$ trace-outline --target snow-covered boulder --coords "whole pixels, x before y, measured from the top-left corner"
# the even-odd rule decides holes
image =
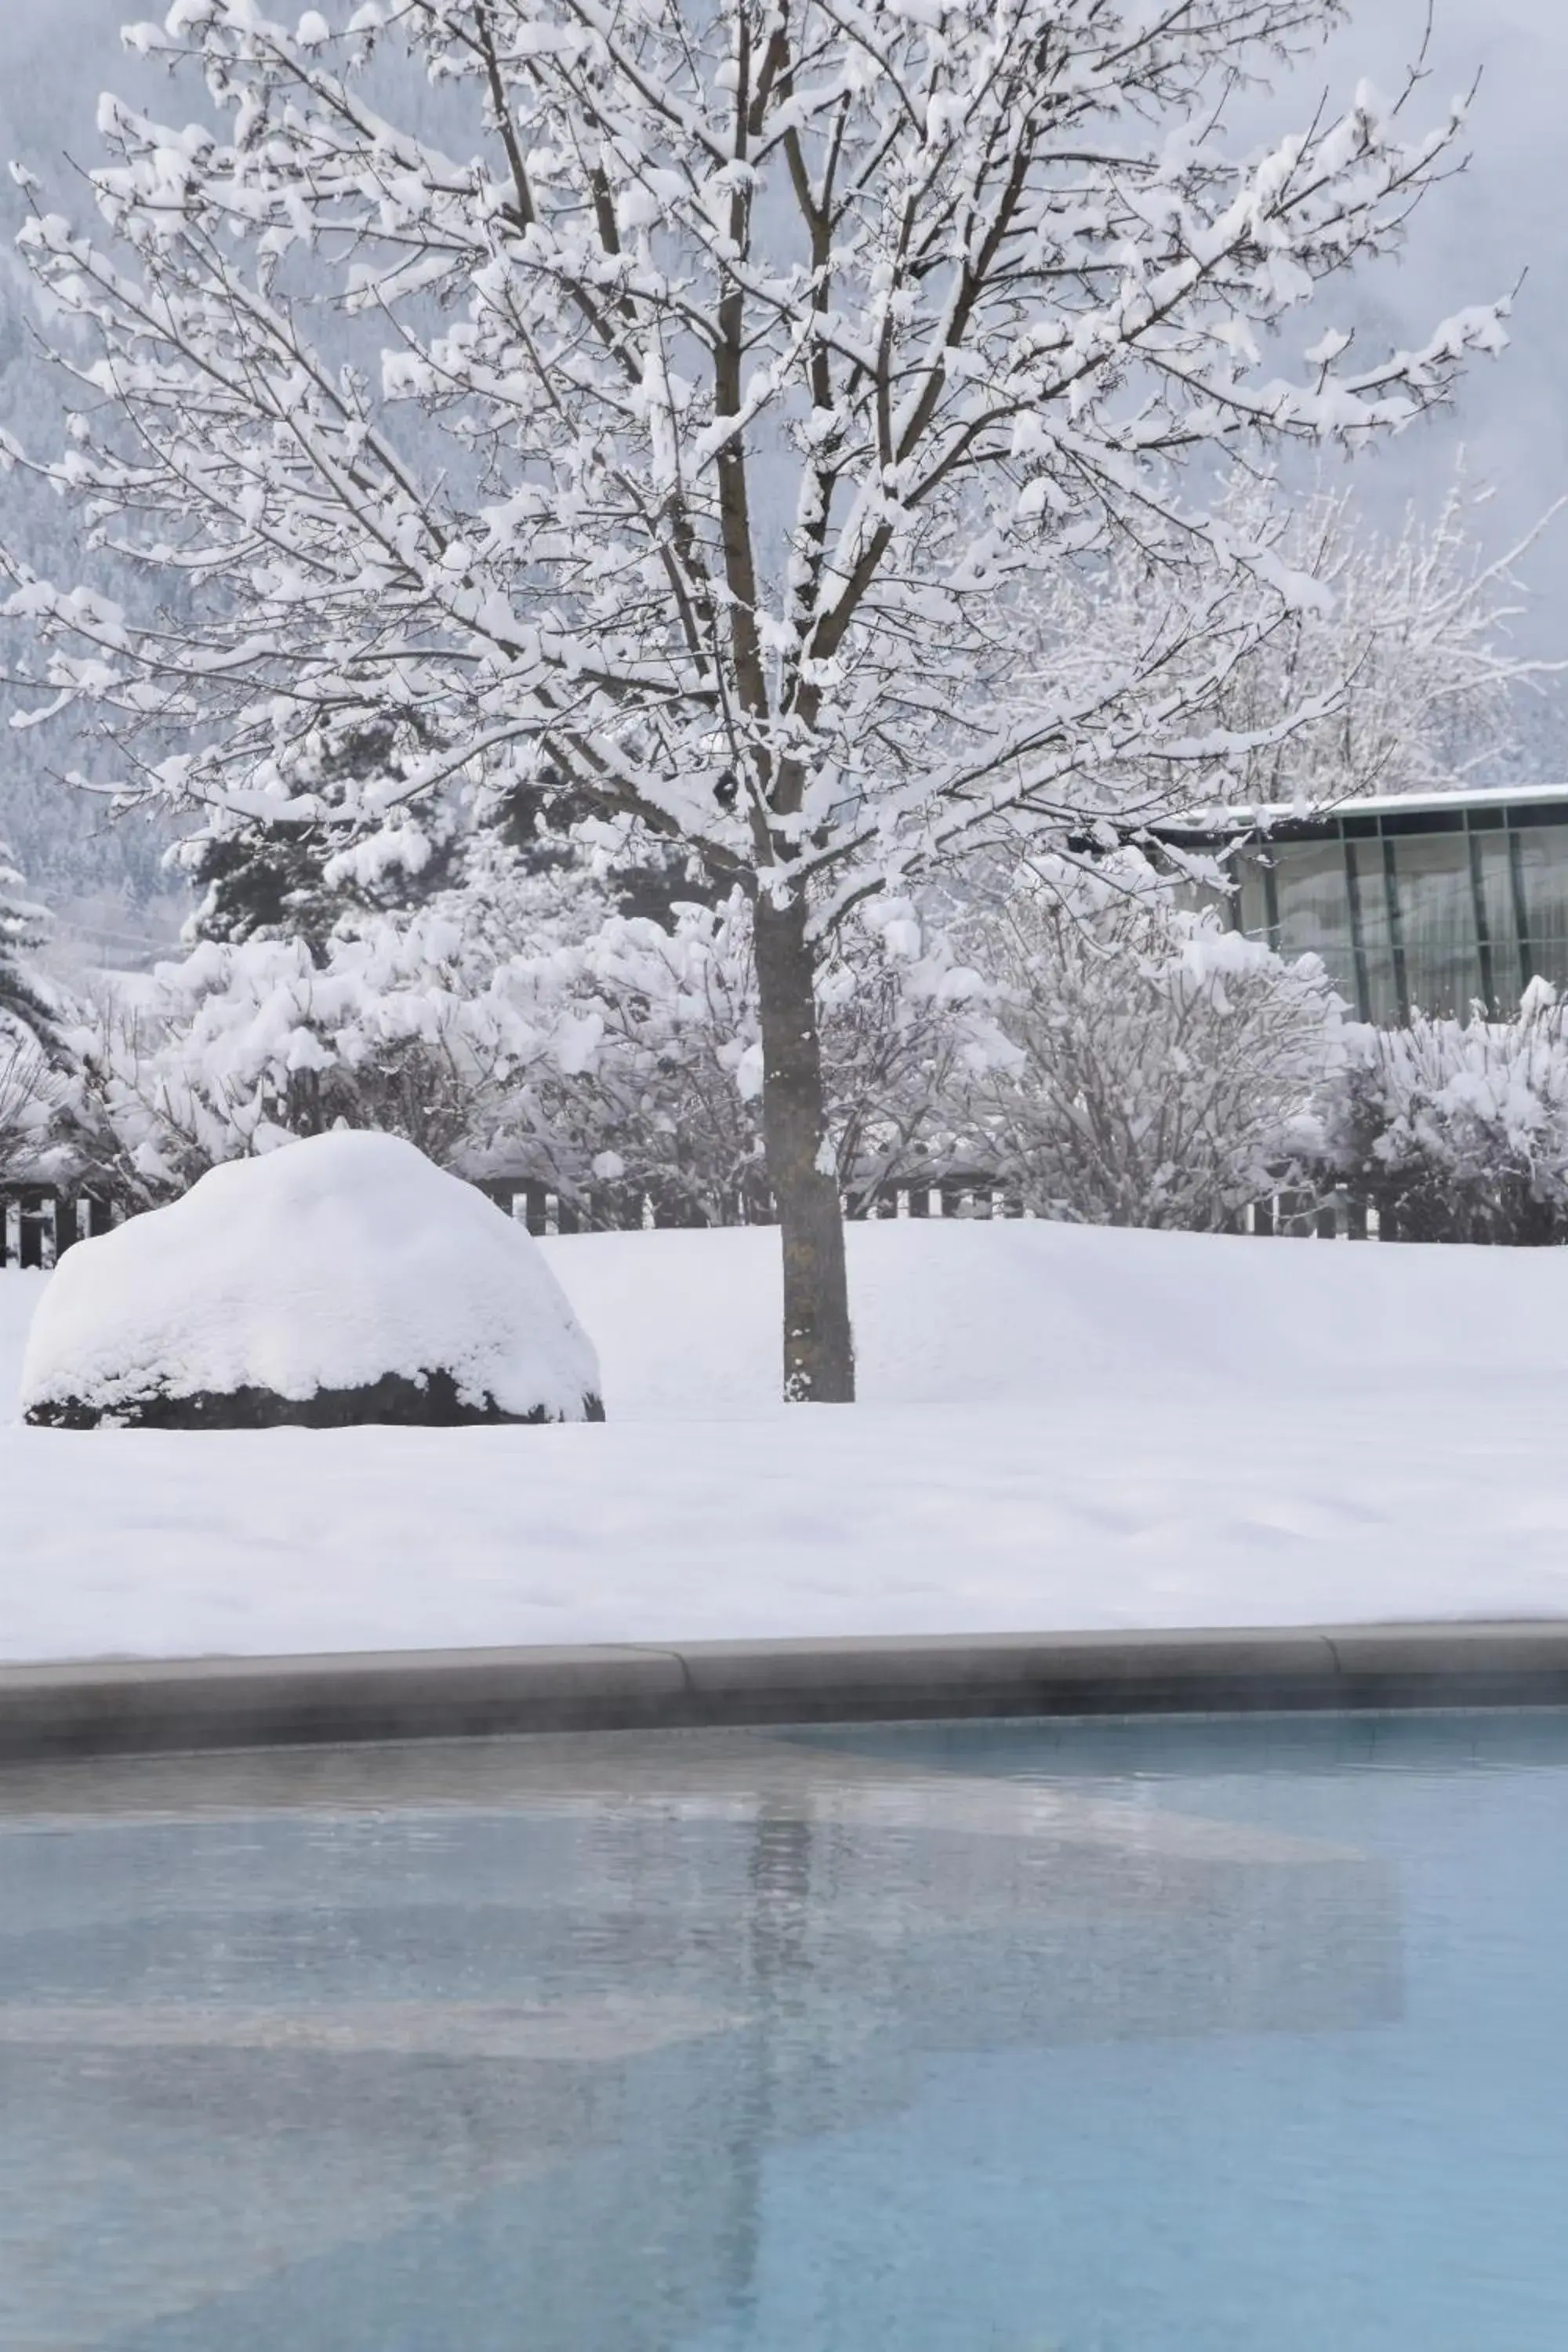
[[[339,1131],[215,1168],[178,1202],[73,1247],[50,1279],[33,1321],[22,1370],[22,1407],[28,1422],[75,1428],[112,1424],[174,1428],[601,1420],[597,1357],[530,1234],[472,1187],[439,1170],[408,1142],[379,1134]]]

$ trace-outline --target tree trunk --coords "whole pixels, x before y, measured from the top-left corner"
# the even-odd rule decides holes
[[[763,1127],[767,1170],[781,1226],[784,1292],[784,1393],[787,1402],[853,1402],[855,1393],[853,1345],[848,1309],[843,1223],[836,1169],[825,1149],[826,1127],[821,1057],[814,985],[814,951],[807,937],[805,903],[795,898],[781,910],[763,888],[755,900],[755,951],[763,1055]]]

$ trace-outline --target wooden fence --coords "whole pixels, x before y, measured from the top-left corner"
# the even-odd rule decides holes
[[[537,1236],[592,1230],[625,1230],[703,1227],[708,1221],[687,1205],[662,1202],[651,1194],[617,1189],[595,1194],[585,1213],[541,1183],[517,1179],[489,1178],[479,1180],[479,1188]],[[881,1186],[869,1205],[845,1202],[846,1213],[856,1218],[1021,1216],[1022,1203],[994,1178],[981,1174],[965,1174],[897,1180]],[[747,1222],[768,1223],[773,1219],[759,1216]]]
[[[50,1268],[75,1242],[106,1231],[128,1213],[120,1203],[87,1191],[0,1183],[0,1268]],[[636,1230],[701,1225],[705,1221],[689,1211],[623,1188],[596,1194],[586,1210],[535,1181],[497,1177],[479,1180],[478,1188],[537,1236],[568,1234],[588,1230]],[[1021,1216],[1021,1202],[996,1181],[983,1174],[963,1173],[895,1181],[881,1187],[870,1205],[850,1209],[850,1213],[878,1218]]]
[[[121,1204],[89,1191],[0,1183],[0,1268],[50,1268],[74,1242],[105,1231],[127,1213]],[[562,1195],[533,1181],[495,1177],[479,1180],[479,1189],[536,1235],[569,1234],[586,1230],[632,1230],[700,1225],[703,1220],[640,1193],[598,1194],[586,1213]],[[1258,1236],[1389,1241],[1400,1238],[1394,1222],[1340,1187],[1326,1194],[1282,1192],[1252,1203],[1235,1222],[1233,1232]],[[1017,1196],[995,1180],[977,1172],[897,1180],[881,1186],[871,1202],[849,1209],[852,1215],[879,1218],[1014,1218],[1025,1214]]]
[[[1363,1240],[1393,1240],[1399,1237],[1394,1219],[1339,1186],[1327,1192],[1281,1192],[1252,1202],[1236,1220],[1233,1232],[1263,1236]]]
[[[74,1242],[105,1231],[123,1218],[124,1211],[107,1198],[88,1192],[36,1186],[0,1186],[0,1268],[49,1267]]]

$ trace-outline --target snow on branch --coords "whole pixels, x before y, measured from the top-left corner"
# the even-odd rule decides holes
[[[28,175],[22,253],[67,327],[58,355],[79,387],[68,448],[24,458],[78,504],[89,540],[180,585],[174,614],[127,613],[11,562],[11,612],[37,632],[38,702],[78,705],[127,746],[145,788],[238,812],[257,808],[258,777],[294,771],[373,724],[397,729],[408,797],[549,763],[588,804],[686,845],[721,879],[785,888],[821,874],[846,907],[1006,823],[1071,828],[1198,797],[1260,732],[1231,709],[1237,667],[1288,620],[1302,577],[1195,487],[1295,443],[1354,448],[1444,401],[1466,361],[1501,349],[1505,303],[1462,308],[1411,352],[1362,352],[1319,305],[1346,268],[1397,248],[1416,200],[1458,153],[1462,106],[1419,131],[1370,91],[1258,153],[1226,136],[1224,92],[1332,25],[1335,0],[1005,0],[994,9],[726,0],[695,14],[672,0],[401,0],[310,10],[290,26],[247,0],[183,0],[128,37],[205,91],[205,121],[179,129],[108,100],[92,232],[54,212]],[[1130,550],[1179,583],[1172,614],[1096,676],[1019,677],[1020,614]]]

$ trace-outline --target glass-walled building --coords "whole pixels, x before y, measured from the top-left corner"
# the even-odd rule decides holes
[[[1223,829],[1160,828],[1174,845],[1211,849],[1235,840],[1238,891],[1227,901],[1232,920],[1289,955],[1317,952],[1359,1018],[1386,1024],[1407,1020],[1412,1010],[1463,1016],[1477,1001],[1495,1016],[1510,1013],[1532,976],[1568,986],[1568,788],[1547,786],[1344,802],[1329,814],[1302,818],[1272,812],[1263,826],[1239,814]]]

